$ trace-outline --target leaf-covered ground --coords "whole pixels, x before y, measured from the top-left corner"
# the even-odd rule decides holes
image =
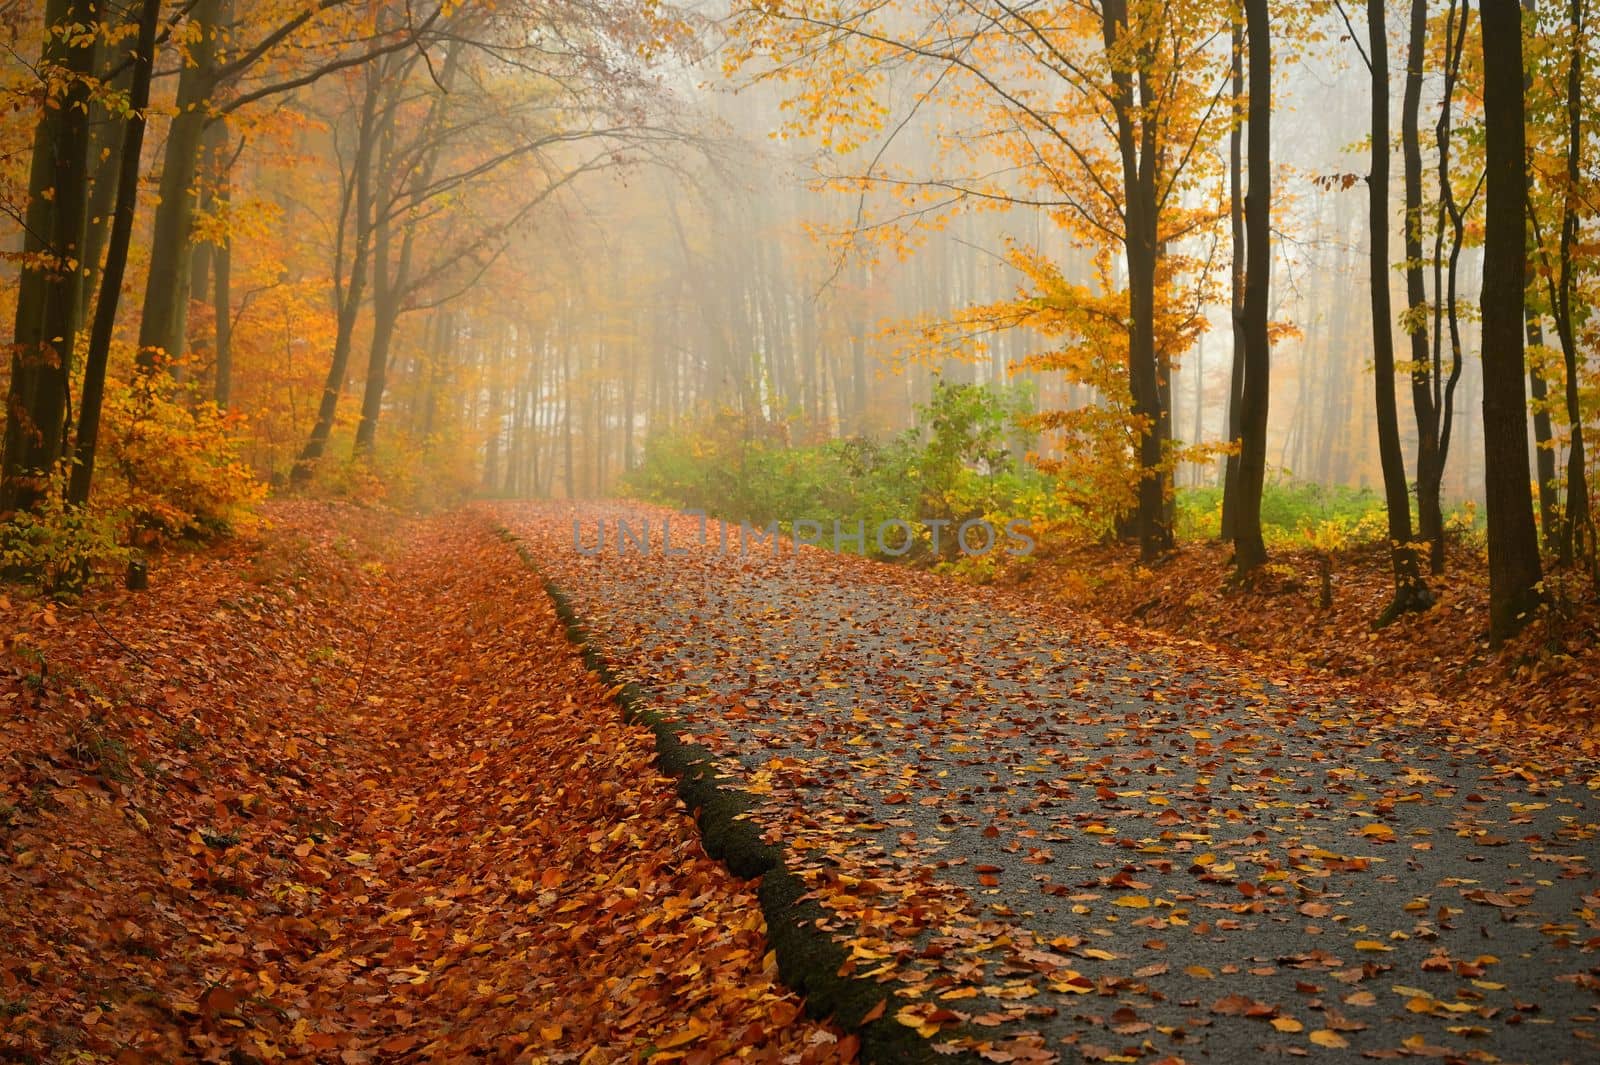
[[[1551,732],[1509,729],[1444,700],[1297,674],[1289,663],[1224,655],[1195,643],[1100,625],[1050,602],[815,550],[740,554],[737,528],[725,554],[715,524],[704,543],[693,519],[677,517],[668,555],[657,510],[533,505],[507,511],[507,519],[572,603],[598,648],[656,711],[677,719],[761,805],[754,815],[833,915],[822,929],[850,951],[848,968],[893,990],[887,1015],[943,1046],[997,1061],[1241,1061],[1259,1057],[1574,1062],[1600,1060],[1600,774],[1579,748]],[[653,551],[575,551],[573,520],[592,550],[596,524],[653,521]]]
[[[1600,754],[1600,607],[1585,576],[1571,571],[1546,574],[1552,606],[1499,650],[1489,647],[1487,570],[1480,550],[1451,542],[1447,575],[1428,579],[1437,605],[1425,613],[1404,615],[1380,632],[1371,628],[1392,597],[1393,580],[1387,550],[1381,545],[1356,545],[1328,555],[1329,607],[1322,606],[1322,561],[1314,551],[1278,551],[1267,569],[1242,586],[1231,580],[1230,548],[1218,543],[1184,543],[1176,554],[1150,567],[1139,564],[1137,547],[1097,545],[1046,558],[1017,588],[1021,594],[1070,605],[1106,618],[1237,648],[1330,675],[1376,680],[1470,705],[1477,719],[1500,717],[1499,727],[1547,733],[1559,742],[1581,744],[1590,755]]]
[[[74,608],[0,599],[6,649],[0,661],[0,1059],[23,1061],[322,1061],[849,1062],[856,1039],[802,1018],[797,997],[777,985],[760,912],[748,889],[707,858],[670,782],[655,769],[650,733],[628,725],[568,643],[538,582],[479,514],[406,523],[365,511],[298,504],[274,507],[272,531],[219,553],[166,557],[144,595],[105,594]]]

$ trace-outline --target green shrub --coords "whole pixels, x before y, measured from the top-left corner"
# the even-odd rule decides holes
[[[916,427],[882,442],[862,437],[791,447],[787,425],[724,411],[683,432],[655,435],[647,443],[642,463],[624,480],[624,491],[639,498],[735,521],[791,523],[802,518],[822,522],[829,537],[833,520],[852,531],[859,520],[867,530],[866,552],[877,555],[873,531],[888,520],[960,522],[984,517],[1000,528],[1011,518],[1039,517],[1053,496],[1051,480],[1019,459],[1033,439],[1018,423],[1033,407],[1028,389],[939,384],[930,403],[918,409]],[[922,528],[912,556],[932,562],[932,535]],[[941,556],[951,560],[957,555],[951,534],[941,537]]]
[[[1269,539],[1299,536],[1303,530],[1331,522],[1353,529],[1367,527],[1375,515],[1381,522],[1385,513],[1384,500],[1369,489],[1319,485],[1313,483],[1276,481],[1264,486],[1262,505],[1262,529]],[[1179,536],[1185,538],[1214,538],[1220,534],[1223,489],[1216,485],[1179,491],[1177,503]]]
[[[0,524],[0,572],[10,578],[29,580],[51,595],[78,592],[94,578],[126,564],[132,553],[118,538],[123,524],[121,514],[98,509],[70,507],[64,503],[65,470],[58,474],[35,510],[18,512],[8,521]]]

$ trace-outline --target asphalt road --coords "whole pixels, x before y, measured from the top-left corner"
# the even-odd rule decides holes
[[[1544,1063],[1600,1061],[1600,790],[1594,768],[1566,762],[1559,751],[1515,750],[1397,694],[1341,690],[1208,649],[1101,626],[1015,595],[817,549],[740,552],[737,526],[725,553],[714,523],[703,546],[695,519],[673,520],[670,556],[660,538],[662,511],[552,505],[509,509],[504,517],[573,606],[608,662],[720,757],[743,789],[762,798],[758,823],[797,858],[858,971],[895,987],[890,1013],[932,1038],[986,1051],[993,1060],[1242,1061],[1265,1055],[1348,1061],[1394,1058]],[[652,522],[652,548],[619,554],[613,543],[616,518]],[[598,555],[574,548],[573,520],[589,552],[602,522],[609,542]]]

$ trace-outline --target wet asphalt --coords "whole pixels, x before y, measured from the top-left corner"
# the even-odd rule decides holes
[[[762,800],[758,822],[801,859],[864,969],[892,985],[909,1024],[937,1009],[930,1038],[980,1038],[997,1060],[1236,1061],[1267,1059],[1600,1062],[1600,775],[1556,750],[1507,747],[1402,694],[1335,689],[1266,664],[1130,630],[1112,630],[1021,596],[819,550],[783,551],[720,549],[716,524],[702,547],[694,518],[674,519],[671,556],[658,539],[662,511],[548,504],[507,510],[503,517],[566,596],[612,667],[717,754],[737,782]],[[574,548],[572,520],[591,551],[598,523],[654,521],[653,550],[588,554]]]

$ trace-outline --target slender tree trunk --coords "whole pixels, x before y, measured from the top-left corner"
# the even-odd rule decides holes
[[[1571,39],[1566,89],[1567,145],[1566,187],[1564,191],[1559,253],[1559,273],[1553,311],[1565,363],[1565,400],[1569,429],[1566,503],[1559,544],[1560,560],[1564,566],[1583,559],[1600,580],[1600,556],[1597,552],[1595,524],[1589,502],[1579,376],[1581,367],[1576,341],[1573,302],[1573,256],[1579,236],[1579,210],[1575,201],[1583,180],[1584,111],[1583,78],[1585,3],[1581,0],[1570,0],[1568,11]]]
[[[1538,360],[1530,359],[1528,369],[1535,444],[1535,462],[1540,524],[1546,548],[1553,552],[1558,551],[1561,538],[1561,521],[1556,469],[1556,457],[1547,381]],[[1538,315],[1530,311],[1525,314],[1527,344],[1531,348],[1542,348],[1544,344],[1543,328]]]
[[[1528,425],[1524,385],[1524,308],[1526,261],[1526,145],[1523,96],[1522,13],[1517,0],[1484,0],[1481,7],[1484,72],[1484,114],[1486,145],[1486,202],[1482,312],[1484,441],[1490,592],[1490,635],[1496,645],[1520,630],[1540,601],[1541,566],[1529,487]]]
[[[1389,214],[1390,138],[1387,25],[1384,0],[1368,0],[1369,40],[1371,66],[1372,162],[1369,178],[1370,240],[1369,278],[1371,290],[1377,432],[1384,485],[1396,597],[1378,622],[1383,625],[1402,612],[1427,609],[1433,598],[1422,578],[1412,542],[1410,500],[1399,430],[1396,395],[1392,305],[1389,284]]]
[[[374,232],[371,271],[373,283],[373,330],[359,420],[354,441],[354,456],[370,455],[375,441],[376,428],[386,386],[389,355],[400,312],[400,287],[404,285],[405,260],[409,259],[411,241],[408,234],[403,241],[404,247],[399,264],[391,261],[392,228],[390,218],[391,196],[385,195],[380,198]],[[388,161],[392,151],[385,136],[385,147],[380,153],[377,183],[380,188],[389,189]]]
[[[0,517],[18,510],[33,510],[47,489],[51,472],[66,450],[73,348],[79,326],[82,241],[86,223],[89,77],[93,71],[95,46],[83,36],[49,34],[42,52],[41,68],[69,79],[61,95],[42,111],[35,130],[24,243],[25,260],[18,282],[9,390],[0,471]],[[98,0],[50,0],[44,15],[47,27],[73,23],[90,26],[101,16]]]
[[[1241,449],[1238,476],[1235,532],[1236,566],[1245,572],[1266,562],[1267,555],[1261,528],[1261,507],[1265,473],[1271,355],[1268,322],[1272,262],[1270,231],[1271,184],[1270,131],[1272,60],[1268,0],[1245,0],[1249,57],[1249,187],[1245,207],[1247,238],[1247,266],[1243,310],[1243,321],[1246,364],[1241,409]]]
[[[573,424],[574,398],[572,394],[573,376],[571,366],[570,338],[564,328],[559,341],[561,348],[561,358],[563,409],[562,433],[564,474],[566,498],[570,500],[577,498],[576,470]]]
[[[126,122],[106,108],[104,101],[95,101],[91,106],[89,161],[91,176],[82,259],[84,271],[80,294],[79,320],[87,321],[93,313],[92,300],[100,288],[101,263],[118,190],[122,143],[125,136]],[[131,94],[135,63],[132,59],[135,40],[123,38],[110,48],[102,48],[102,57],[98,65],[98,76],[105,78],[112,69],[118,71],[109,86],[114,93]]]
[[[232,358],[232,236],[225,232],[214,251],[211,299],[215,321],[215,369],[213,397],[218,408],[225,410],[229,407],[231,400],[233,365]],[[222,209],[226,210],[231,200],[231,175],[222,173],[215,195]],[[225,131],[227,127],[219,121],[218,125]]]
[[[1235,21],[1232,30],[1232,63],[1231,86],[1234,120],[1229,139],[1229,170],[1230,222],[1232,249],[1230,318],[1232,342],[1232,358],[1226,410],[1226,439],[1237,448],[1240,440],[1246,352],[1243,312],[1246,260],[1244,209],[1242,186],[1243,154],[1242,117],[1240,110],[1244,95],[1243,50],[1245,46],[1243,25]],[[1236,450],[1225,458],[1220,536],[1229,543],[1235,539],[1239,456]]]
[[[354,456],[370,455],[375,445],[376,431],[386,389],[388,364],[398,326],[400,309],[394,294],[388,293],[382,300],[375,296],[373,334],[369,356],[367,373],[363,388],[362,406],[354,443]]]
[[[1441,497],[1443,457],[1439,449],[1439,412],[1434,402],[1427,317],[1428,303],[1424,276],[1423,221],[1423,179],[1420,140],[1420,105],[1427,44],[1427,0],[1411,0],[1407,65],[1402,108],[1402,143],[1404,166],[1404,243],[1407,307],[1404,326],[1410,341],[1410,374],[1414,415],[1417,431],[1417,455],[1416,464],[1419,536],[1430,545],[1431,572],[1442,573],[1444,561],[1444,535]]]
[[[85,372],[73,467],[69,481],[68,502],[82,507],[90,498],[109,356],[134,225],[158,25],[160,0],[144,0],[140,15],[129,96],[130,111],[122,141],[112,220],[86,359]]]
[[[350,179],[354,190],[346,186],[346,208],[340,214],[340,242],[344,240],[345,227],[349,225],[351,249],[349,275],[341,290],[337,280],[342,256],[336,253],[336,282],[337,318],[334,350],[313,428],[292,469],[291,482],[298,486],[308,483],[325,452],[337,412],[337,404],[347,376],[355,327],[366,285],[372,239],[372,157],[379,134],[378,101],[384,85],[379,69],[368,69],[357,143]]]
[[[392,101],[388,110],[373,183],[378,189],[372,269],[374,288],[374,336],[369,352],[360,416],[354,441],[354,455],[369,454],[374,445],[385,394],[393,340],[412,287],[411,269],[416,237],[416,228],[404,222],[398,255],[390,257],[395,219],[406,199],[420,197],[431,181],[440,154],[435,132],[446,118],[462,48],[451,44],[437,77],[442,90],[434,99],[417,140],[427,146],[422,161],[403,160],[397,165]],[[408,161],[411,165],[409,173],[395,173]]]
[[[1157,181],[1158,150],[1153,122],[1134,117],[1147,115],[1154,102],[1152,83],[1139,72],[1138,101],[1135,105],[1134,71],[1113,71],[1113,102],[1123,173],[1129,301],[1129,371],[1133,415],[1140,423],[1138,446],[1137,524],[1142,556],[1148,562],[1173,547],[1172,527],[1166,519],[1167,501],[1166,445],[1171,423],[1161,403],[1162,388],[1155,337],[1156,274],[1160,256]],[[1128,26],[1126,0],[1106,0],[1101,9],[1105,49],[1112,52]]]

